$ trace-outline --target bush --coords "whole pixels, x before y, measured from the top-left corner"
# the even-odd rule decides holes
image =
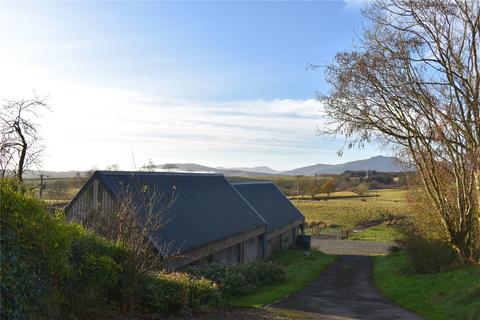
[[[195,278],[188,274],[184,273],[166,273],[160,272],[158,273],[152,273],[144,277],[142,289],[142,297],[141,302],[144,309],[150,312],[163,313],[183,313],[206,306],[215,304],[219,302],[221,297],[219,289],[215,283],[204,278]]]
[[[401,241],[410,263],[417,273],[423,274],[430,273],[435,273],[451,269],[455,264],[457,260],[456,254],[448,243],[439,239],[432,238],[428,238],[424,235],[414,229],[410,229],[403,237]]]
[[[105,317],[110,310],[119,310],[128,311],[142,303],[146,310],[158,312],[182,312],[199,308],[205,305],[216,303],[220,297],[219,289],[212,281],[202,278],[195,278],[186,274],[163,274],[144,275],[135,268],[134,255],[121,243],[112,243],[89,232],[76,223],[66,223],[61,216],[55,217],[49,214],[45,204],[23,190],[20,185],[8,180],[0,180],[1,244],[1,319],[60,319],[68,315],[74,318],[94,318]]]
[[[61,300],[58,296],[58,290],[54,285],[54,280],[69,273],[69,267],[67,262],[68,245],[64,241],[65,234],[48,214],[45,206],[21,190],[20,186],[14,182],[3,179],[0,181],[1,245],[1,300],[2,304],[1,313],[2,318],[16,319],[45,318],[58,316],[60,310],[59,305]]]
[[[221,291],[226,295],[235,295],[244,294],[253,290],[259,285],[267,284],[284,281],[286,277],[285,270],[278,265],[272,262],[265,262],[262,261],[236,265],[228,265],[217,263],[190,267],[185,271],[197,277],[204,277],[213,281],[218,284]]]

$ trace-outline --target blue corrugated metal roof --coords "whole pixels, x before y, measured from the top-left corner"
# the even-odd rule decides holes
[[[238,234],[260,227],[265,226],[265,222],[252,207],[228,181],[220,174],[169,173],[98,171],[94,174],[117,200],[126,194],[133,194],[133,198],[144,218],[147,210],[144,201],[153,194],[162,195],[162,200],[157,203],[151,212],[157,212],[167,203],[174,199],[171,205],[161,218],[161,227],[151,233],[152,240],[159,244],[166,244],[166,250],[161,249],[163,255],[167,256],[184,252]]]
[[[242,195],[255,209],[263,218],[267,224],[267,231],[270,231],[299,220],[304,220],[304,216],[300,212],[276,186],[276,185],[270,182],[245,182],[241,183],[233,183],[234,186]]]

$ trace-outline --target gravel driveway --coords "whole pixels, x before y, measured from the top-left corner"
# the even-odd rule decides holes
[[[358,255],[362,256],[371,255],[380,255],[387,254],[390,247],[394,245],[394,242],[384,241],[369,241],[347,240],[329,239],[311,238],[311,246],[320,250],[323,252],[336,255]]]

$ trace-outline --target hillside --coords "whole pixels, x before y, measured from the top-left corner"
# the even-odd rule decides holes
[[[303,167],[288,171],[282,172],[283,175],[304,175],[308,176],[324,174],[340,174],[348,170],[352,171],[363,170],[373,170],[381,172],[402,172],[415,170],[412,166],[401,162],[398,158],[381,156],[376,156],[368,159],[349,162],[334,165],[324,164],[319,164]]]
[[[225,168],[223,167],[211,167],[193,163],[175,163],[156,165],[155,167],[158,171],[162,171],[166,165],[175,168],[169,170],[180,172],[193,172],[216,173],[220,173],[230,177],[234,176],[243,177],[254,177],[263,176],[284,175],[291,176],[298,175],[311,176],[325,174],[340,174],[348,170],[354,171],[357,170],[372,170],[380,172],[402,172],[415,170],[412,166],[401,162],[398,158],[381,156],[376,156],[367,159],[337,164],[317,164],[298,168],[286,171],[277,171],[266,166]],[[84,175],[85,171],[66,171],[62,172],[34,170],[26,174],[24,178],[37,178],[41,174],[54,178],[71,178],[77,176],[77,173]]]

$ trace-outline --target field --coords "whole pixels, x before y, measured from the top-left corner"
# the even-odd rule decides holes
[[[307,223],[313,223],[320,222],[328,226],[343,228],[353,228],[374,222],[380,222],[394,218],[405,216],[408,212],[406,201],[407,190],[385,189],[383,190],[374,190],[370,191],[367,197],[359,197],[352,193],[346,192],[332,193],[327,200],[291,200],[294,204],[305,216]]]
[[[393,241],[398,240],[401,236],[401,234],[397,227],[393,225],[379,224],[381,225],[374,226],[358,232],[354,233],[347,238],[350,240],[357,240],[378,241]]]
[[[41,198],[49,204],[53,206],[60,207],[66,205],[82,187],[86,180],[85,178],[46,178],[43,182],[43,193]],[[25,184],[36,196],[40,197],[40,179],[26,179]]]

